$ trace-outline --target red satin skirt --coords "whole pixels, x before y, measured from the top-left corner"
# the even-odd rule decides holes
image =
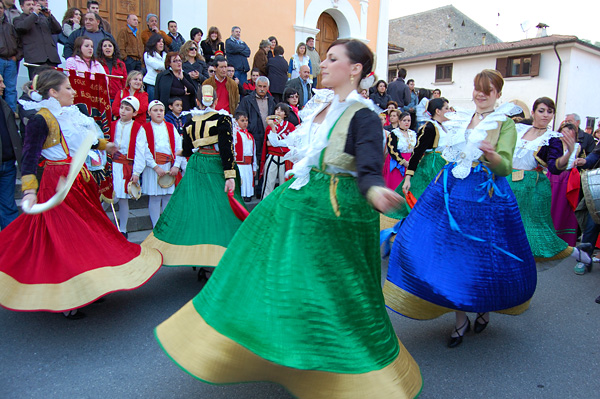
[[[65,200],[58,206],[46,212],[35,215],[22,214],[4,230],[0,231],[0,305],[6,308],[19,311],[66,311],[84,306],[111,292],[137,288],[151,278],[162,264],[162,255],[156,250],[143,248],[126,240],[106,215],[98,199],[98,188],[94,180],[84,167],[74,183]],[[68,175],[69,165],[66,161],[61,164],[52,164],[45,167],[38,194],[38,202],[44,202],[54,195],[59,177]]]

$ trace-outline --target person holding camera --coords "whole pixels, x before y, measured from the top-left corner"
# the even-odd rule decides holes
[[[61,61],[58,53],[56,44],[53,39],[52,35],[62,33],[62,26],[47,7],[47,1],[20,0],[20,5],[23,11],[21,15],[15,18],[13,22],[14,26],[22,41],[25,62],[31,64],[57,66]],[[29,79],[33,77],[35,66],[27,66],[29,73]]]

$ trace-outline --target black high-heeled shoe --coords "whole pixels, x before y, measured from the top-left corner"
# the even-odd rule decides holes
[[[485,313],[477,313],[477,315],[476,319],[474,323],[473,330],[475,334],[481,333],[487,326],[490,320],[486,321],[483,317]],[[481,320],[481,322],[478,321]]]
[[[455,326],[454,332],[458,334],[457,338],[451,336],[450,339],[447,344],[448,348],[453,348],[458,346],[462,343],[464,334],[470,331],[471,327],[471,324],[469,319],[468,316],[465,322],[461,327],[457,328]],[[468,326],[463,330],[462,335],[460,332],[465,326],[466,325]]]

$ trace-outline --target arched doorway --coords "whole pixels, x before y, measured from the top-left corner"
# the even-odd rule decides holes
[[[331,15],[325,12],[320,15],[317,24],[317,28],[320,30],[315,39],[315,47],[319,54],[321,60],[325,60],[328,47],[339,37],[339,33],[337,24]],[[317,88],[322,88],[320,77],[317,82]]]
[[[329,13],[325,12],[320,15],[317,24],[317,29],[319,29],[319,32],[316,36],[316,42],[315,46],[322,61],[326,56],[327,50],[331,43],[338,39],[339,33],[337,24],[332,16]]]

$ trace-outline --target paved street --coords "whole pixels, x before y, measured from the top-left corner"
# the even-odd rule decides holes
[[[287,399],[292,397],[282,388],[272,383],[257,383],[219,387],[205,384],[184,373],[163,354],[153,338],[153,328],[192,298],[200,288],[194,272],[188,268],[162,268],[152,280],[138,290],[108,295],[104,303],[89,306],[84,310],[89,317],[78,321],[67,320],[61,315],[46,313],[22,313],[0,309],[0,323],[2,330],[0,342],[0,398],[168,398]],[[392,313],[391,317],[398,335],[420,365],[425,383],[421,398],[597,398],[600,391],[600,306],[593,301],[600,293],[600,267],[585,276],[577,276],[572,272],[573,260],[567,259],[549,270],[538,273],[538,287],[529,311],[518,317],[493,314],[488,328],[480,335],[468,334],[460,348],[448,349],[445,344],[454,321],[453,314],[430,321],[413,321]]]

